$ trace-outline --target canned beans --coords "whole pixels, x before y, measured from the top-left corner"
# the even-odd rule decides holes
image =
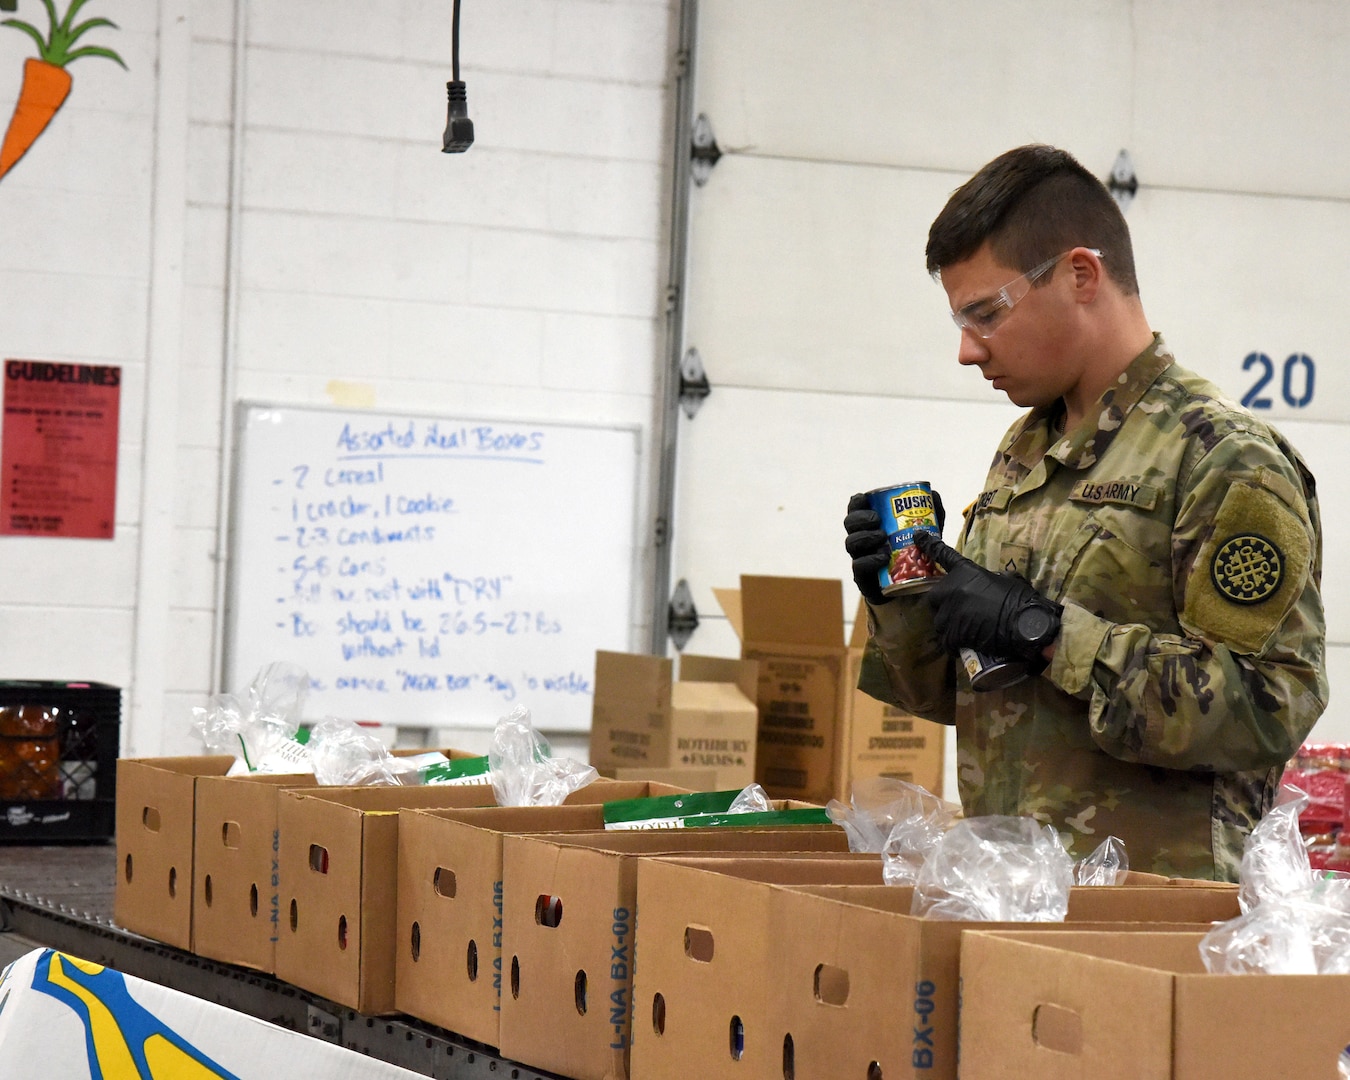
[[[937,567],[912,544],[903,548],[892,550],[888,571],[892,584],[919,578],[931,578],[937,574]]]
[[[927,482],[915,481],[866,492],[871,507],[877,512],[891,552],[887,567],[879,572],[881,590],[884,595],[929,587],[938,573],[937,567],[914,546],[914,534],[924,530],[940,537],[935,511],[935,502],[931,487]]]

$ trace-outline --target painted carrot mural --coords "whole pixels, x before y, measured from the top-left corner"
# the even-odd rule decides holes
[[[16,18],[0,20],[0,25],[10,26],[31,36],[37,44],[40,56],[26,60],[20,94],[3,141],[0,145],[0,178],[4,177],[32,146],[49,124],[70,93],[73,79],[66,69],[72,61],[85,56],[99,56],[114,60],[125,69],[126,65],[114,50],[92,45],[74,47],[81,36],[93,29],[106,26],[116,29],[116,25],[106,18],[93,18],[75,26],[75,16],[89,0],[73,0],[64,16],[59,18],[53,0],[42,0],[49,18],[49,30],[45,38],[37,28]]]

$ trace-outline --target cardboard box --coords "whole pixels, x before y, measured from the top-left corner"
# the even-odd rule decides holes
[[[844,756],[837,788],[841,801],[847,801],[854,783],[861,779],[882,776],[917,784],[938,796],[942,795],[947,727],[914,716],[899,708],[882,702],[857,689],[864,650],[869,637],[865,603],[860,600],[849,643],[848,683],[851,688],[848,704],[848,719],[844,744]]]
[[[119,760],[115,815],[116,827],[117,872],[114,899],[114,921],[123,928],[184,950],[192,949],[192,930],[196,788],[201,777],[223,776],[235,762],[231,756],[189,756]]]
[[[824,802],[838,794],[845,739],[844,723],[850,697],[848,656],[842,633],[842,585],[837,579],[742,576],[739,594],[733,599],[723,590],[713,590],[742,642],[742,657],[759,661],[757,780],[771,795]]]
[[[643,920],[636,902],[637,867],[645,855],[695,852],[815,851],[830,854],[832,863],[847,847],[844,831],[833,825],[771,830],[724,828],[650,832],[644,831],[552,836],[506,836],[503,845],[503,956],[506,985],[501,1001],[500,1046],[503,1056],[578,1080],[604,1080],[627,1077],[635,925]],[[872,868],[856,861],[846,873],[865,874]]]
[[[412,809],[490,807],[496,802],[490,785],[454,786],[281,789],[278,807],[281,928],[276,947],[276,974],[280,978],[369,1016],[395,1013],[398,898],[399,811]],[[598,780],[568,797],[568,804],[601,803],[609,799],[673,793],[668,789]]]
[[[269,973],[275,971],[275,945],[280,925],[277,807],[278,791],[285,789],[308,789],[316,787],[313,774],[200,777],[196,787],[195,802],[192,951],[199,955]]]
[[[281,928],[275,951],[276,976],[363,1014],[377,1015],[395,1012],[395,942],[397,907],[397,863],[400,809],[426,807],[464,807],[494,804],[490,785],[463,786],[284,789],[279,792],[277,815],[279,835],[278,863],[281,887]]]
[[[849,644],[843,636],[843,589],[840,580],[742,575],[740,590],[713,589],[742,645],[742,657],[760,662],[757,701],[759,716],[756,779],[771,795],[825,802],[832,798],[847,802],[855,779],[881,775],[904,779],[941,795],[945,729],[887,706],[856,690],[867,630],[865,610],[861,602]]]
[[[49,949],[38,949],[17,958],[0,976],[0,1075],[7,1080],[73,1080],[80,1077],[249,1077],[269,1075],[295,1080],[414,1080],[421,1075],[328,1042],[251,1017],[238,1011]]]
[[[252,774],[234,777],[216,776],[201,778],[196,787],[192,951],[200,955],[269,973],[275,971],[275,945],[280,929],[279,837],[277,823],[278,794],[282,789],[304,790],[318,787],[312,774]],[[442,749],[437,751],[394,750],[398,758],[436,751],[452,761],[478,757],[462,750]],[[476,782],[486,784],[489,778],[482,776]]]
[[[1346,1048],[1350,1043],[1350,975],[1223,975],[1206,973],[1197,948],[1202,934],[968,933],[962,940],[961,1076],[970,1080],[1029,1075],[1046,1080],[1200,1080],[1215,1077],[1237,1080],[1345,1075]]]
[[[395,1005],[398,1010],[494,1047],[498,1045],[502,969],[501,950],[503,911],[502,845],[504,833],[602,830],[604,801],[686,793],[683,789],[648,783],[595,784],[577,791],[563,807],[489,807],[401,811],[399,820]]]
[[[685,788],[691,791],[711,791],[728,789],[721,782],[723,775],[717,768],[678,768],[635,767],[631,768],[613,768],[606,773],[618,781],[637,782],[657,782]]]
[[[1035,933],[1063,928],[1066,924],[992,924],[926,920],[909,916],[912,888],[859,885],[779,885],[748,880],[668,860],[648,860],[638,874],[639,956],[633,995],[632,1072],[643,1080],[694,1075],[721,1076],[734,1067],[738,1076],[777,1080],[785,1075],[955,1078],[961,937],[971,930],[1003,926]],[[1191,889],[1144,885],[1137,887],[1079,888],[1071,893],[1069,919],[1082,927],[1124,928],[1135,924],[1194,929],[1237,914],[1236,889]]]
[[[672,660],[652,655],[610,652],[597,650],[590,761],[602,773],[625,767],[716,769],[715,789],[743,787],[755,781],[755,738],[758,719],[755,698],[759,667],[754,662],[684,655],[681,660],[678,681],[671,682]]]

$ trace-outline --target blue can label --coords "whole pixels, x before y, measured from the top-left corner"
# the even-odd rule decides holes
[[[882,530],[886,533],[891,551],[890,564],[879,573],[882,592],[887,595],[928,586],[939,571],[914,545],[914,534],[921,530],[940,536],[935,513],[935,503],[931,487],[927,482],[916,481],[868,491],[869,503],[880,517]]]

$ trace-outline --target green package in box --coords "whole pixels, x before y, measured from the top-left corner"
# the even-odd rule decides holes
[[[488,756],[480,756],[437,762],[420,770],[422,785],[465,785],[486,783],[486,777],[490,770]]]
[[[606,829],[651,829],[683,827],[676,822],[691,816],[726,813],[743,789],[611,801],[603,804],[602,812]]]
[[[811,807],[755,812],[720,814],[703,814],[681,819],[681,824],[674,827],[685,828],[728,827],[757,828],[833,824],[824,808]]]

